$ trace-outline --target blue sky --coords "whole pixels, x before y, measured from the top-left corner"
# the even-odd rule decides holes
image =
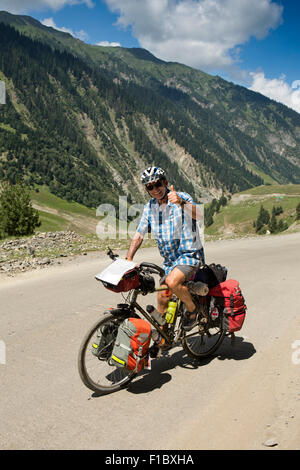
[[[300,36],[298,32],[300,24],[300,2],[296,0],[0,0],[0,10],[5,10],[17,14],[28,14],[49,26],[68,31],[88,43],[107,45],[111,44],[126,47],[144,47],[161,59],[169,61],[177,61],[212,74],[217,74],[226,79],[260,92],[287,105],[300,113]]]

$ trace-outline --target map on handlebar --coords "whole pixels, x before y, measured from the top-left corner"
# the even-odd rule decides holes
[[[95,276],[96,279],[117,286],[120,281],[125,273],[136,267],[136,263],[123,259],[117,259],[101,272]]]

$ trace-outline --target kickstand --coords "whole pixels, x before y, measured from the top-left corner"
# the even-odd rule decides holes
[[[234,347],[235,346],[235,342],[236,338],[234,333],[231,333],[231,346]]]

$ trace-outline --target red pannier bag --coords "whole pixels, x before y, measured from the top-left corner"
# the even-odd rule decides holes
[[[232,333],[238,331],[242,328],[245,318],[247,307],[238,281],[230,279],[217,285],[209,290],[208,296],[211,296],[210,309],[210,314],[216,307],[220,314],[222,311],[225,315],[225,326],[228,333]]]
[[[128,271],[124,274],[122,278],[117,285],[114,285],[105,281],[101,281],[105,288],[114,292],[118,293],[122,292],[126,292],[132,289],[139,287],[140,283],[140,279],[138,271],[135,269],[131,269],[133,270]]]

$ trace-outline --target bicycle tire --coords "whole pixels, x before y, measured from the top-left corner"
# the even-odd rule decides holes
[[[104,327],[106,325],[115,325],[115,338],[116,336],[118,327],[123,320],[115,317],[114,315],[106,314],[100,321],[98,320],[87,332],[80,346],[78,356],[78,369],[80,377],[85,386],[95,392],[102,394],[108,394],[119,390],[129,384],[129,383],[137,374],[126,369],[121,369],[109,364],[108,359],[100,359],[92,353],[92,339],[99,329],[100,327]],[[101,384],[91,373],[91,364],[95,371],[95,375],[101,375]],[[114,340],[110,347],[112,351]]]
[[[192,358],[201,360],[210,356],[215,353],[222,343],[225,337],[226,333],[223,314],[221,314],[218,319],[218,321],[213,321],[209,320],[208,325],[204,327],[204,331],[193,335],[193,331],[185,332],[184,336],[182,340],[182,346],[185,352]],[[213,335],[211,330],[216,330]],[[202,346],[206,343],[207,348]],[[198,324],[195,328],[199,328]]]

